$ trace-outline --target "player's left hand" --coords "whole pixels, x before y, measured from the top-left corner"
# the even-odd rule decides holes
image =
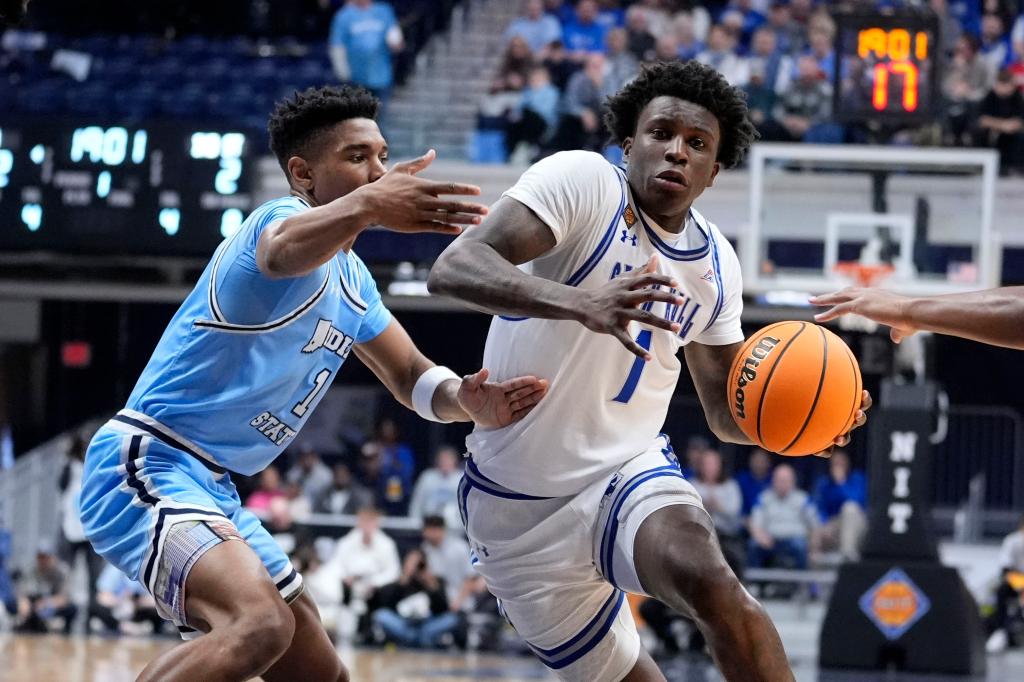
[[[826,450],[816,454],[816,456],[828,459],[836,447],[842,448],[847,446],[850,443],[852,431],[864,425],[867,419],[867,411],[872,406],[873,402],[869,392],[863,389],[861,407],[857,412],[851,430],[839,436],[833,441],[833,445]]]
[[[532,411],[548,391],[548,381],[532,376],[517,377],[500,383],[486,383],[489,373],[487,369],[481,369],[475,374],[465,376],[457,394],[458,403],[477,425],[487,428],[500,428],[520,420]]]

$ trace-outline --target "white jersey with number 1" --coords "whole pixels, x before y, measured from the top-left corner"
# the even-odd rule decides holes
[[[643,267],[652,255],[658,254],[658,271],[677,280],[683,303],[677,306],[656,301],[649,311],[682,324],[678,333],[630,324],[629,333],[651,351],[652,360],[646,363],[629,352],[614,336],[592,332],[576,321],[495,317],[489,330],[483,362],[494,382],[529,374],[551,380],[548,396],[523,420],[502,429],[477,428],[466,441],[474,463],[484,476],[518,493],[553,498],[575,494],[649,448],[662,428],[681,368],[680,348],[691,342],[713,345],[733,344],[744,339],[740,326],[742,279],[735,251],[717,228],[692,209],[681,234],[664,231],[639,209],[630,193],[623,171],[592,152],[572,151],[556,154],[533,165],[505,195],[528,206],[553,232],[557,245],[542,256],[520,267],[529,274],[584,289],[597,289],[614,278]]]

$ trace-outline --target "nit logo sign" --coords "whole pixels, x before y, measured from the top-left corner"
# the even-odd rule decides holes
[[[890,641],[898,639],[930,610],[931,603],[928,598],[900,568],[893,568],[880,578],[859,600],[859,607]]]

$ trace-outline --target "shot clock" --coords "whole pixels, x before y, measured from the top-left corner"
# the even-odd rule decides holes
[[[838,14],[834,16],[837,25],[835,70],[833,76],[834,98],[834,118],[844,122],[878,122],[897,125],[921,123],[936,116],[939,100],[937,67],[939,63],[938,24],[933,14],[921,10],[890,14]]]
[[[99,121],[67,120],[0,120],[0,250],[35,250],[76,253],[197,257],[208,256],[222,239],[234,233],[253,207],[251,191],[255,153],[249,134],[215,127],[205,128],[167,122],[131,126]]]

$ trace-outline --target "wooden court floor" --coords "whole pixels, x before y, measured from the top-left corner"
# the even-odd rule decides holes
[[[132,682],[150,659],[179,643],[171,639],[82,637],[7,635],[0,635],[0,682]],[[342,657],[351,672],[353,682],[466,682],[474,680],[502,680],[506,682],[530,682],[554,680],[541,665],[527,658],[469,654],[454,655],[385,650],[344,650]]]

